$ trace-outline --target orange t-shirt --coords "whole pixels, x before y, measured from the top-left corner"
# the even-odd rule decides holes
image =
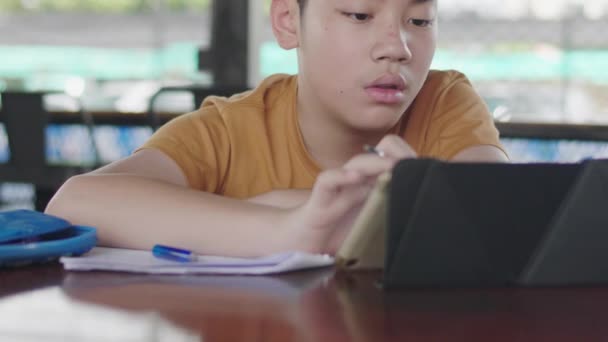
[[[311,189],[321,169],[306,150],[298,124],[296,106],[297,76],[275,75],[266,79],[254,90],[228,98],[216,97],[206,98],[199,110],[178,117],[163,126],[144,144],[142,148],[155,148],[165,153],[179,165],[192,188],[235,198],[243,199],[278,189]],[[431,71],[419,94],[398,123],[391,132],[403,137],[420,156],[449,159],[465,148],[477,145],[491,145],[502,149],[496,128],[485,104],[464,75],[454,71]]]

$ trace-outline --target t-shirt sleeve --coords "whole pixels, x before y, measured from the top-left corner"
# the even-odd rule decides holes
[[[203,107],[197,111],[179,116],[164,125],[145,143],[138,150],[151,148],[160,150],[176,162],[188,180],[190,187],[207,192],[218,193],[221,189],[229,160],[230,152],[230,142],[225,125],[214,107]]]
[[[431,142],[430,154],[443,159],[450,159],[465,149],[473,146],[488,145],[497,147],[506,153],[499,140],[499,133],[495,126],[486,104],[478,94],[465,76],[457,72],[455,77],[451,79],[438,98],[433,111],[427,139]]]

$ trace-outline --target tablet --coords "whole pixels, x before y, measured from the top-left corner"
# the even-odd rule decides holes
[[[345,270],[364,270],[383,269],[384,265],[385,255],[386,224],[388,201],[388,191],[391,177],[391,173],[385,173],[379,177],[375,186],[354,223],[351,231],[336,254],[336,264],[338,268]]]

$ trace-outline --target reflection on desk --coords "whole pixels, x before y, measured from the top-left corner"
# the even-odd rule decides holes
[[[150,341],[169,342],[191,342],[202,341],[201,337],[189,331],[178,327],[162,318],[159,314],[153,311],[145,312],[132,312],[80,302],[69,298],[59,287],[51,287],[14,296],[0,302],[0,340],[19,342],[50,341],[78,342],[87,341],[119,341],[146,342]]]
[[[608,334],[608,288],[452,290],[415,290],[383,291],[378,283],[380,273],[339,274],[329,269],[297,272],[269,277],[207,276],[156,276],[103,272],[69,273],[62,270],[58,264],[9,270],[0,270],[0,295],[44,285],[58,285],[73,300],[131,312],[154,312],[181,328],[203,337],[204,341],[407,341],[450,341],[455,340],[478,341],[605,341]]]
[[[96,304],[108,305],[122,309],[140,311],[154,310],[162,313],[164,317],[204,336],[205,341],[267,341],[318,340],[314,338],[306,338],[310,329],[304,328],[306,321],[302,320],[301,303],[302,295],[318,288],[322,288],[332,274],[332,270],[316,270],[312,271],[295,272],[278,276],[180,276],[144,275],[130,274],[119,277],[112,273],[102,273],[97,277],[91,277],[90,273],[77,272],[68,274],[64,279],[63,288],[72,298]]]

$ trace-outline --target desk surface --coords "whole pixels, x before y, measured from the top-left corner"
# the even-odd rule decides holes
[[[335,274],[331,269],[301,272],[271,277],[186,276],[158,276],[101,272],[82,273],[64,272],[58,264],[0,271],[0,297],[51,286],[59,287],[72,298],[84,302],[102,304],[113,308],[140,311],[156,311],[169,321],[203,336],[203,341],[385,341],[426,340],[439,341],[456,340],[479,341],[608,341],[608,288],[551,289],[443,290],[409,290],[384,292],[377,287],[378,273],[367,273],[352,275]]]

